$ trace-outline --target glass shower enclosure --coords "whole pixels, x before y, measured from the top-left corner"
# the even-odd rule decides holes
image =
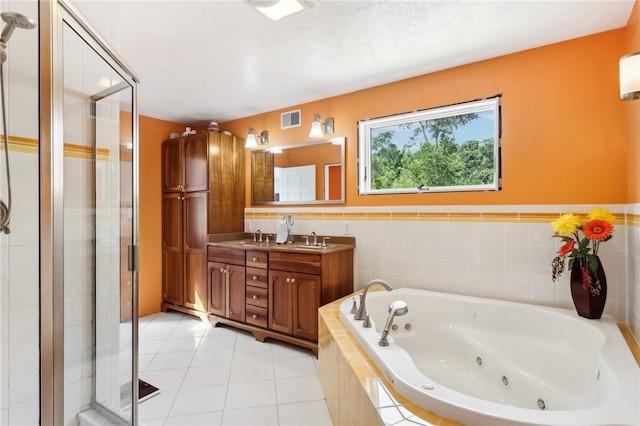
[[[49,49],[51,62],[41,63],[41,82],[49,80],[50,87],[41,86],[41,220],[42,320],[41,353],[42,365],[41,424],[136,424],[138,392],[137,345],[137,145],[136,79],[117,55],[70,4],[58,2],[40,2],[40,16],[46,18],[40,36],[41,48]]]

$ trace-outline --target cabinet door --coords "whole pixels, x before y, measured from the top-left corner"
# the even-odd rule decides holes
[[[227,265],[228,281],[228,285],[227,289],[228,293],[228,308],[227,317],[230,319],[245,322],[245,267],[236,265]]]
[[[184,179],[183,176],[183,155],[181,139],[174,139],[163,142],[161,150],[162,150],[162,192],[181,192]]]
[[[184,138],[183,159],[184,157],[184,192],[203,191],[208,190],[208,133],[202,133],[200,134],[192,135]]]
[[[208,281],[209,287],[208,312],[221,317],[226,317],[226,265],[218,262],[208,262]]]
[[[318,337],[318,308],[320,307],[321,283],[321,277],[316,275],[300,274],[293,274],[293,304],[292,308],[293,312],[293,329],[292,334],[298,337],[313,341],[317,341]]]
[[[185,293],[184,297],[185,301],[184,306],[205,312],[207,308],[208,292],[207,269],[207,193],[199,192],[197,193],[186,193],[183,198],[184,242]]]
[[[163,301],[179,305],[183,305],[184,301],[184,289],[183,285],[184,281],[183,268],[182,211],[182,195],[178,193],[163,194],[162,215],[163,213],[162,240],[162,293]]]
[[[269,272],[269,328],[273,330],[289,334],[292,334],[292,320],[293,316],[292,309],[292,274],[288,272],[271,270]]]

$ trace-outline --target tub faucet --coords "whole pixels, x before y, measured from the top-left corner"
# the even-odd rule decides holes
[[[354,320],[364,320],[367,314],[365,304],[366,296],[368,289],[372,286],[377,284],[382,286],[388,291],[392,291],[393,289],[389,284],[382,280],[378,279],[374,279],[365,285],[362,295],[360,307],[354,316]]]
[[[381,337],[378,343],[381,346],[388,346],[389,344],[387,338],[393,323],[395,316],[399,316],[404,315],[408,312],[408,308],[406,302],[398,300],[391,303],[388,310],[389,314],[384,328],[382,332]]]

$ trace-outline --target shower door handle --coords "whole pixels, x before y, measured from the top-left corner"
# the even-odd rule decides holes
[[[137,245],[129,245],[128,248],[128,271],[138,271],[139,269],[139,246]]]

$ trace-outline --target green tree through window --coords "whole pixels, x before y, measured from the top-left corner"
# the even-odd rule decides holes
[[[359,122],[360,148],[360,193],[479,190],[498,189],[499,159],[498,135],[499,111],[498,97],[490,100],[477,101],[429,110]]]

